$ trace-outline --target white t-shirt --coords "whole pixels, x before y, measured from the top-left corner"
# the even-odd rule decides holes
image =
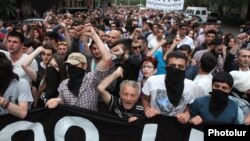
[[[165,79],[166,75],[165,74],[163,75],[157,75],[149,77],[146,82],[142,89],[143,93],[148,96],[151,96],[150,104],[151,106],[152,107],[158,110],[161,114],[169,116],[174,116],[178,113],[180,113],[184,112],[185,109],[187,104],[191,104],[194,101],[195,95],[194,96],[195,90],[195,84],[191,80],[185,79],[184,84],[184,88],[182,97],[177,107],[173,106],[170,102],[168,98],[166,89],[165,84]]]
[[[152,49],[158,46],[159,44],[159,43],[156,38],[152,39],[148,44],[148,48],[151,49]],[[162,47],[159,47],[157,51],[162,51]]]
[[[26,59],[29,56],[26,54],[22,54],[21,58],[13,64],[12,63],[13,67],[13,71],[20,77],[18,78],[22,78],[28,81],[29,83],[31,80],[26,74],[21,65],[22,65],[22,64]],[[34,59],[31,64],[31,66],[30,64],[31,68],[35,71],[38,71],[38,65],[36,60]],[[0,52],[6,53],[4,54],[8,57],[7,58],[11,60],[10,55],[10,53],[6,51],[0,50]]]
[[[198,74],[193,81],[194,81],[196,85],[201,87],[203,91],[203,95],[209,95],[209,92],[213,91],[212,90],[212,78],[213,76],[211,74],[203,75]]]
[[[33,102],[33,98],[32,96],[30,87],[27,81],[23,79],[19,78],[19,81],[15,79],[13,79],[9,86],[6,90],[3,96],[3,97],[11,102],[11,103],[18,104],[18,102],[28,102],[30,107],[32,102]],[[1,107],[0,108],[0,115],[6,114],[9,112]]]
[[[185,38],[181,40],[179,44],[177,45],[177,49],[178,48],[182,45],[186,44],[190,46],[192,50],[195,48],[194,42],[193,39],[187,36],[185,36]],[[178,35],[177,34],[177,36],[178,36]]]

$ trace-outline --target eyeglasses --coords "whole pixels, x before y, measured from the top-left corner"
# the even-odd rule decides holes
[[[177,68],[181,70],[185,70],[185,65],[181,65],[173,64],[168,64],[168,67]]]
[[[142,68],[142,69],[149,68],[154,68],[154,66],[147,65],[143,65]]]
[[[139,49],[141,49],[141,46],[132,46],[131,48],[134,50]]]

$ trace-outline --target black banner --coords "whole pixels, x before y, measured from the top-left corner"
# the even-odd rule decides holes
[[[173,141],[187,141],[189,138],[190,130],[191,128],[187,125],[180,124],[174,117],[168,117],[159,115],[154,118],[150,119],[144,118],[130,124],[126,121],[118,118],[114,116],[106,114],[79,108],[75,107],[64,106],[60,106],[55,109],[40,109],[34,110],[29,112],[28,116],[22,120],[10,115],[6,115],[0,116],[0,141],[6,141],[10,140],[15,141],[155,141],[166,141],[164,140]]]

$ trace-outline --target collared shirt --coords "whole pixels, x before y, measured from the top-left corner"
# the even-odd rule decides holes
[[[123,119],[128,119],[130,117],[134,117],[132,116],[139,117],[140,117],[144,115],[144,108],[139,102],[135,103],[135,104],[130,110],[126,110],[122,105],[122,103],[120,99],[115,96],[111,95],[111,99],[109,104],[108,107],[108,111],[111,112],[111,113],[116,115]]]
[[[97,90],[97,86],[100,82],[103,79],[108,75],[110,71],[109,72],[110,69],[105,70],[101,70],[97,67],[95,70],[90,72],[86,74],[85,75],[82,81],[82,84],[80,88],[78,97],[77,97],[70,92],[68,88],[68,83],[69,79],[64,80],[60,85],[58,89],[59,94],[59,98],[61,98],[65,103],[69,105],[73,105],[88,109],[97,111],[98,94]]]

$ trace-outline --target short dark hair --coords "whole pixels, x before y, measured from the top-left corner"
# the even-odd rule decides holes
[[[187,56],[184,56],[186,55],[179,50],[175,50],[177,51],[171,51],[167,56],[167,61],[171,58],[179,58],[184,59],[187,63]]]
[[[50,37],[48,38],[53,39],[57,42],[58,42],[59,38],[59,37],[58,33],[53,31],[50,31],[45,33],[45,37]]]
[[[11,77],[11,76],[13,73],[13,68],[12,63],[7,57],[4,53],[0,52],[0,78],[3,79],[5,77]]]
[[[52,52],[52,54],[55,54],[56,52],[55,48],[51,45],[46,45],[48,44],[44,45],[43,44],[43,48],[49,50],[53,51]]]
[[[213,29],[209,29],[205,34],[205,35],[209,34],[213,34],[216,35],[216,31]]]
[[[234,83],[233,77],[227,72],[221,71],[222,72],[218,72],[213,76],[212,80],[212,84],[214,84],[216,82],[227,83],[230,87],[231,89]]]
[[[181,23],[179,26],[179,28],[184,27],[188,27],[188,24],[186,23]]]
[[[188,51],[188,54],[190,54],[192,50],[190,46],[186,44],[184,44],[180,46],[179,49],[179,50],[184,51]]]
[[[217,58],[211,53],[209,52],[207,52],[203,54],[201,58],[200,63],[201,63],[200,66],[202,70],[208,73],[212,71],[216,66],[218,62],[217,63]]]
[[[24,35],[20,33],[15,31],[12,31],[8,33],[7,38],[10,37],[16,37],[20,39],[21,45],[23,43],[25,38],[24,39]]]
[[[212,42],[215,43],[212,45],[218,46],[223,44],[223,42],[222,38],[218,37],[215,38],[215,40],[214,38]]]

